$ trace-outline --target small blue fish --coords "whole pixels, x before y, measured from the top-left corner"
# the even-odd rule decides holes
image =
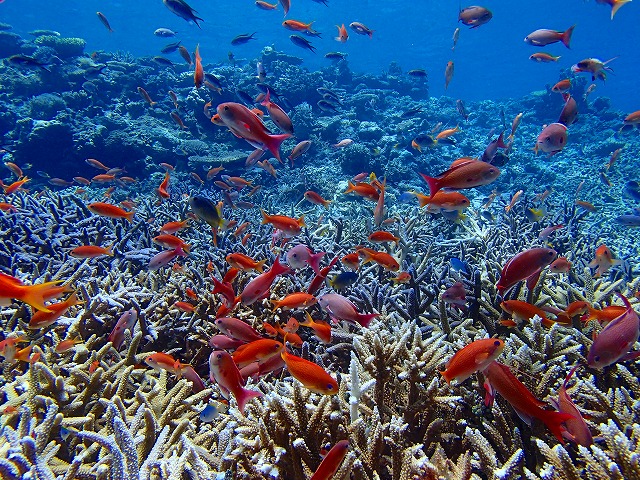
[[[451,268],[455,271],[461,272],[465,274],[469,273],[468,272],[467,268],[466,263],[457,258],[453,257],[450,260]]]
[[[328,280],[328,284],[333,288],[337,290],[343,289],[349,287],[358,280],[358,274],[354,272],[347,271],[335,275],[330,279]]]
[[[415,193],[411,192],[403,192],[398,198],[401,203],[415,203],[416,199]]]
[[[217,407],[209,403],[202,411],[199,416],[200,420],[204,422],[211,422],[217,418],[220,414],[220,413]]]
[[[62,439],[62,440],[66,442],[71,434],[75,432],[74,430],[66,428],[62,426],[60,428],[60,435]]]
[[[616,218],[615,221],[619,224],[626,226],[635,227],[640,226],[640,216],[638,215],[623,215]]]

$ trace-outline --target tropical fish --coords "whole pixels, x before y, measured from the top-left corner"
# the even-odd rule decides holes
[[[530,425],[534,417],[543,422],[560,443],[565,443],[562,435],[566,429],[563,425],[566,421],[574,418],[569,414],[546,410],[543,408],[546,404],[538,399],[514,376],[509,367],[494,360],[483,372],[485,379],[485,388],[487,392],[485,399],[485,405],[491,405],[495,396],[495,392],[499,393],[516,411],[519,417]]]
[[[311,52],[315,53],[316,49],[317,48],[313,46],[310,41],[309,41],[300,35],[294,34],[289,37],[292,43],[304,49],[310,50]]]
[[[0,272],[0,305],[8,305],[11,299],[15,299],[26,303],[35,309],[41,311],[48,313],[52,313],[51,309],[44,305],[44,302],[49,299],[58,297],[64,293],[65,289],[57,286],[63,280],[59,280],[32,285],[26,285],[19,279],[9,275]]]
[[[614,259],[611,250],[607,246],[603,244],[598,247],[595,252],[595,258],[587,265],[591,268],[596,268],[595,277],[599,277],[607,272],[612,266],[616,266],[622,264],[622,261],[618,259]]]
[[[327,283],[333,288],[337,290],[347,288],[353,284],[358,280],[358,276],[355,272],[347,271],[335,275],[331,278],[327,280]]]
[[[330,480],[338,470],[349,448],[349,444],[348,440],[341,440],[334,445],[324,458],[316,470],[309,479],[311,480]]]
[[[564,31],[558,31],[546,29],[538,29],[526,36],[524,40],[528,44],[536,46],[544,46],[558,42],[562,42],[567,48],[570,48],[570,43],[575,24]]]
[[[462,282],[455,282],[452,286],[448,288],[442,293],[441,297],[445,304],[449,304],[454,306],[462,310],[462,309],[466,308],[466,291]]]
[[[47,309],[51,310],[51,314],[43,311],[38,311],[33,314],[27,326],[30,329],[43,329],[53,324],[63,315],[67,312],[70,307],[84,303],[83,301],[79,300],[75,292],[70,297],[62,302],[47,305]]]
[[[557,258],[557,251],[547,248],[532,248],[516,255],[507,262],[502,269],[498,283],[496,285],[497,290],[502,295],[519,282],[526,279],[527,281],[527,288],[531,290],[537,282],[541,271],[544,267],[552,263]]]
[[[449,61],[446,66],[445,73],[445,91],[448,87],[448,86],[452,79],[454,74],[454,65],[453,61]]]
[[[307,308],[317,303],[317,299],[312,295],[307,293],[301,292],[295,292],[288,295],[281,300],[270,300],[273,305],[273,311],[275,311],[279,308],[284,309],[288,309]]]
[[[284,346],[281,342],[271,339],[262,338],[249,343],[244,344],[238,347],[232,355],[232,357],[235,363],[240,369],[254,362],[261,364],[265,362],[275,355],[279,355],[283,350]]]
[[[271,286],[276,277],[289,272],[289,268],[280,264],[279,258],[277,256],[275,261],[271,268],[253,279],[247,284],[238,298],[238,301],[244,305],[250,305],[260,299],[267,297],[270,291]]]
[[[294,134],[294,128],[291,120],[281,107],[276,104],[270,100],[270,92],[268,89],[266,95],[261,104],[266,107],[268,112],[271,119],[280,129],[286,133],[290,134]]]
[[[362,35],[366,35],[370,38],[372,38],[373,32],[375,32],[362,23],[358,22],[353,22],[348,26],[354,31],[358,34]]]
[[[356,250],[359,254],[363,256],[363,265],[369,262],[374,262],[385,269],[396,272],[401,268],[397,260],[391,255],[385,252],[379,252],[371,249],[365,248],[360,248]]]
[[[353,303],[341,295],[334,293],[328,293],[318,297],[318,303],[322,309],[326,312],[336,321],[343,320],[352,323],[357,323],[366,328],[368,327],[371,321],[380,315],[376,313],[370,314],[360,314]]]
[[[455,379],[459,384],[463,382],[475,373],[483,370],[489,366],[502,352],[505,345],[503,340],[496,338],[490,338],[486,339],[480,339],[472,342],[456,352],[447,362],[445,370],[440,372],[448,383]]]
[[[239,411],[243,413],[247,402],[253,398],[262,397],[262,393],[243,388],[245,382],[240,373],[230,354],[221,350],[211,352],[209,359],[210,380],[218,384],[222,394],[225,398],[229,399],[231,393],[237,401]]]
[[[129,330],[132,335],[137,319],[137,311],[133,307],[120,316],[113,329],[107,338],[108,341],[112,343],[115,349],[119,350],[125,338],[124,334],[125,330]]]
[[[492,12],[486,8],[479,6],[471,6],[463,9],[460,9],[459,14],[458,21],[471,28],[476,28],[488,22],[492,19]]]
[[[184,257],[188,255],[182,248],[178,247],[179,248],[164,251],[157,254],[150,259],[148,266],[148,270],[154,271],[159,269],[167,265],[179,256]]]
[[[303,215],[297,219],[282,215],[270,215],[261,209],[262,218],[263,216],[262,224],[272,224],[274,228],[283,232],[288,236],[294,236],[301,233],[301,229],[305,224]]]
[[[262,273],[264,264],[266,263],[266,260],[257,261],[250,257],[241,253],[231,253],[226,256],[226,260],[231,266],[240,270],[255,270]]]
[[[567,384],[579,366],[578,364],[570,370],[558,392],[558,398],[557,402],[553,402],[559,411],[570,415],[574,417],[565,421],[566,431],[563,435],[568,439],[584,447],[588,447],[593,444],[593,438],[589,428],[579,410],[573,402],[567,391]]]
[[[597,78],[606,81],[606,72],[610,72],[613,71],[607,64],[619,57],[614,57],[606,61],[602,61],[596,58],[588,58],[581,61],[571,67],[571,71],[575,73],[585,72],[591,74],[592,82]]]
[[[95,202],[86,206],[90,211],[98,215],[116,219],[123,218],[130,222],[133,222],[134,211],[127,211],[115,205],[110,204],[101,202]]]
[[[99,19],[107,29],[111,34],[114,31],[110,25],[108,20],[104,14],[100,12],[96,12],[97,15]]]
[[[305,387],[313,392],[325,395],[334,395],[338,393],[338,385],[335,379],[330,375],[321,367],[315,363],[300,357],[288,353],[285,348],[280,354],[286,365],[288,371],[295,379],[302,383]],[[288,334],[285,339],[286,342]]]
[[[596,0],[596,3],[605,5],[609,5],[611,8],[611,19],[612,21],[614,17],[618,10],[625,4],[631,2],[631,0]]]
[[[561,151],[566,144],[568,135],[567,126],[560,123],[552,123],[552,124],[545,126],[542,131],[538,136],[534,150],[536,154],[540,151],[547,153],[552,156]]]
[[[553,62],[557,62],[561,58],[560,56],[556,56],[543,52],[539,52],[532,54],[529,58],[530,60],[534,60],[534,61],[546,63]]]
[[[505,326],[514,327],[526,321],[531,321],[536,316],[540,317],[544,326],[547,327],[551,327],[554,322],[547,317],[546,312],[536,306],[524,301],[518,300],[505,300],[500,305],[503,310],[512,316],[512,320],[502,320],[500,323]]]
[[[192,22],[195,23],[198,28],[201,28],[197,20],[204,21],[203,19],[195,15],[198,12],[191,7],[183,0],[163,0],[163,4],[174,14],[190,23]]]
[[[85,245],[76,247],[69,252],[70,255],[76,258],[94,258],[102,256],[113,256],[112,246],[107,247],[103,247],[95,245]]]
[[[559,257],[550,264],[549,268],[550,272],[555,273],[568,273],[571,268],[571,263],[564,257]]]
[[[443,188],[462,189],[471,188],[488,184],[494,181],[500,174],[500,169],[486,162],[478,160],[469,159],[456,164],[449,169],[435,177],[430,177],[421,173],[422,178],[428,183],[430,191],[431,200],[439,190]]]
[[[282,24],[282,26],[290,30],[297,31],[304,33],[307,35],[312,36],[320,37],[321,35],[320,33],[314,30],[311,26],[314,22],[305,23],[300,21],[294,20],[285,20]]]
[[[627,299],[622,294],[618,293],[626,308],[625,312],[610,322],[604,328],[595,338],[588,352],[587,361],[589,367],[600,369],[618,362],[640,357],[640,352],[629,352],[637,340],[640,333],[640,319]]]
[[[338,29],[338,35],[339,36],[335,37],[335,40],[339,42],[344,43],[347,41],[349,36],[344,24],[340,26],[335,25]]]

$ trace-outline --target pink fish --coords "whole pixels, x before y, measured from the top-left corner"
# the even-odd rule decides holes
[[[335,321],[344,320],[353,323],[357,323],[366,328],[367,328],[372,320],[380,315],[376,313],[370,314],[362,314],[358,312],[354,304],[344,297],[338,294],[332,293],[327,293],[318,298],[318,303],[324,311],[328,313]]]
[[[286,261],[289,266],[294,269],[299,269],[303,268],[308,264],[316,274],[319,274],[319,265],[321,260],[325,254],[325,252],[320,252],[313,254],[309,248],[305,245],[299,244],[288,251],[286,255]]]
[[[442,294],[442,299],[446,304],[450,304],[462,310],[466,307],[466,292],[464,286],[461,282],[457,282],[447,289]]]
[[[587,360],[589,367],[596,368],[602,368],[613,364],[619,361],[629,360],[640,356],[640,352],[629,352],[640,334],[640,320],[637,314],[633,309],[626,297],[618,293],[625,305],[626,311],[606,325],[602,331],[595,338],[588,354]]]
[[[270,92],[271,91],[267,90],[267,94],[261,103],[261,105],[266,107],[268,112],[271,119],[280,129],[286,133],[290,134],[294,134],[294,128],[292,124],[291,120],[281,107],[276,104],[270,100]]]
[[[554,225],[547,227],[540,232],[538,238],[541,240],[547,240],[550,235],[555,231],[564,227],[563,223],[562,224]]]
[[[561,123],[552,123],[552,124],[545,126],[542,131],[538,136],[534,150],[536,154],[540,151],[547,153],[552,156],[559,152],[563,149],[567,142],[568,133],[567,132],[567,127]]]
[[[210,380],[217,383],[220,388],[222,395],[229,400],[230,393],[234,396],[238,404],[238,408],[243,414],[246,403],[253,398],[260,397],[264,394],[260,392],[253,391],[243,388],[245,382],[240,373],[230,354],[221,350],[212,352],[209,358]]]
[[[276,276],[287,273],[291,270],[288,267],[281,265],[277,256],[275,261],[271,268],[253,279],[247,284],[238,298],[243,305],[251,305],[257,300],[265,298],[269,295],[271,286],[276,277]]]
[[[576,100],[568,93],[563,93],[563,99],[566,101],[561,113],[557,123],[562,124],[568,127],[576,121],[578,113],[578,109]]]
[[[210,338],[208,343],[212,347],[216,349],[233,350],[246,343],[246,342],[228,336],[223,334],[218,334]]]
[[[567,392],[567,384],[576,370],[580,366],[575,366],[566,377],[558,393],[558,401],[553,403],[560,412],[568,414],[574,417],[565,421],[567,432],[562,434],[570,440],[575,442],[580,445],[587,447],[593,444],[593,440],[592,435],[582,415]]]
[[[182,257],[186,257],[187,255],[181,247],[171,250],[166,250],[159,253],[150,259],[148,267],[149,270],[154,271],[159,269],[167,265],[179,256]]]
[[[240,319],[231,317],[222,317],[215,320],[215,324],[222,333],[234,339],[244,342],[250,342],[261,339],[262,337],[255,329]]]
[[[112,342],[113,346],[118,350],[120,349],[124,340],[124,334],[125,330],[129,330],[132,334],[137,318],[137,311],[132,308],[124,313],[119,319],[108,337],[108,341]]]

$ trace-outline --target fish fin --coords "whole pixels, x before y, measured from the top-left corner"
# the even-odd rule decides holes
[[[571,419],[575,417],[567,413],[556,412],[552,411],[542,410],[541,408],[541,412],[537,418],[538,418],[545,424],[558,440],[560,443],[565,444],[564,439],[562,434],[565,430],[562,424]]]
[[[242,414],[244,413],[244,409],[247,402],[253,398],[262,397],[263,395],[261,392],[240,388],[236,396],[236,400],[238,404],[238,408]]]
[[[356,321],[364,328],[368,328],[370,324],[373,319],[378,317],[380,315],[376,313],[372,313],[374,314],[358,314]]]
[[[292,135],[288,133],[284,134],[274,135],[267,135],[268,140],[265,143],[265,145],[268,149],[281,164],[282,162],[279,150],[281,143],[285,140],[291,137]]]
[[[324,256],[326,252],[319,252],[311,255],[308,263],[316,275],[319,275],[320,269],[319,270],[319,265],[321,260]]]
[[[489,380],[485,377],[484,383],[483,385],[485,389],[485,393],[484,404],[487,407],[491,407],[493,404],[495,399],[495,395],[496,391],[495,390],[490,383]]]
[[[571,37],[576,25],[574,23],[574,25],[570,27],[562,34],[561,38],[561,42],[568,48],[570,48]]]
[[[270,216],[262,208],[261,210],[262,220],[261,224],[268,224],[270,220],[269,219]]]
[[[32,345],[30,345],[18,351],[17,351],[15,355],[15,360],[18,360],[26,362],[30,362],[30,355],[32,347]]]
[[[532,290],[536,285],[539,279],[541,271],[537,271],[539,272],[535,273],[527,278],[526,283],[528,290]]]
[[[62,282],[62,280],[55,281],[23,287],[25,290],[25,294],[18,299],[38,310],[48,313],[52,313],[52,311],[44,305],[44,298],[52,288]]]
[[[447,370],[444,370],[439,372],[443,377],[446,381],[449,385],[452,379],[447,372]]]

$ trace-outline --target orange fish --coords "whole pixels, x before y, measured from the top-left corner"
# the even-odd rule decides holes
[[[7,212],[10,212],[15,213],[18,211],[16,207],[13,205],[9,203],[5,202],[0,202],[0,210]]]
[[[317,193],[311,190],[309,190],[304,193],[304,199],[315,205],[321,205],[327,209],[331,201],[327,200]]]
[[[87,208],[92,212],[98,215],[116,219],[123,218],[130,222],[133,222],[134,211],[127,211],[115,205],[106,203],[98,202],[87,205]]]
[[[611,250],[607,246],[603,244],[596,249],[595,255],[595,259],[590,262],[588,266],[591,268],[596,268],[595,277],[599,277],[607,272],[613,266],[619,265],[623,262],[618,259],[614,259]]]
[[[306,226],[304,220],[304,215],[297,219],[282,215],[270,215],[261,209],[261,213],[263,218],[262,224],[272,224],[274,228],[283,231],[285,234],[293,236],[301,233],[301,227]]]
[[[165,248],[174,250],[180,248],[184,251],[188,253],[190,249],[190,245],[183,240],[171,234],[164,234],[156,236],[152,240],[153,242]]]
[[[241,346],[236,349],[232,355],[234,361],[238,368],[242,368],[251,363],[256,362],[262,364],[272,357],[281,353],[284,347],[281,342],[271,339],[259,339]]]
[[[308,389],[314,392],[325,395],[334,395],[338,393],[338,385],[335,379],[330,375],[321,367],[315,363],[300,357],[287,353],[286,348],[281,352],[281,356],[285,363],[288,371],[295,379],[299,381]],[[285,339],[286,342],[288,334]]]
[[[385,252],[379,252],[369,249],[365,248],[361,248],[356,251],[360,254],[364,256],[363,264],[373,261],[375,262],[386,270],[397,271],[400,269],[400,265],[394,257],[389,254]]]
[[[440,372],[448,383],[455,379],[459,383],[463,382],[476,372],[483,370],[501,354],[505,346],[503,340],[495,338],[477,340],[467,345],[455,353],[453,357],[447,362],[445,370]]]
[[[460,189],[472,188],[492,183],[501,173],[499,169],[489,163],[483,161],[471,159],[462,161],[451,168],[435,177],[430,177],[424,174],[420,174],[429,185],[430,193],[430,197],[432,200],[436,193],[443,188]]]
[[[248,270],[255,270],[262,273],[264,264],[266,263],[266,260],[257,261],[250,257],[241,253],[231,253],[225,257],[227,262],[233,267],[243,271]]]
[[[31,180],[27,177],[25,177],[21,179],[14,182],[7,186],[8,185],[3,185],[4,189],[4,193],[5,195],[9,195],[15,192],[20,189],[26,183]]]
[[[99,174],[93,177],[92,176],[91,182],[94,183],[111,183],[115,181],[116,179],[115,175],[107,174]]]
[[[335,37],[335,40],[339,42],[344,43],[347,41],[349,36],[344,24],[341,25],[343,26],[336,26],[338,29],[338,35],[339,36]]]
[[[383,231],[377,231],[372,233],[368,236],[368,240],[372,242],[377,243],[394,242],[397,246],[400,239],[400,237],[395,236],[389,232]]]
[[[179,310],[186,312],[191,313],[195,311],[195,306],[187,302],[181,301],[177,301],[171,306]]]
[[[302,32],[312,36],[319,36],[318,32],[317,32],[310,27],[315,22],[305,23],[300,21],[294,20],[286,20],[282,23],[283,27],[284,27],[290,30]]]
[[[255,148],[259,148],[263,150],[269,150],[280,163],[281,161],[279,149],[281,143],[292,135],[288,133],[277,135],[272,135],[261,120],[249,109],[243,105],[233,102],[228,102],[218,105],[217,112],[220,118],[233,134],[244,139]]]
[[[198,89],[203,85],[204,81],[204,72],[202,64],[202,59],[199,53],[199,44],[198,44],[195,51],[195,60],[194,81],[195,87]]]
[[[3,356],[7,362],[11,363],[15,360],[18,360],[28,362],[30,358],[31,345],[18,351],[17,344],[20,343],[26,343],[30,341],[26,337],[21,336],[17,337],[10,337],[0,342],[0,356]]]
[[[7,305],[9,300],[14,299],[21,301],[28,304],[37,310],[49,313],[53,313],[51,309],[44,305],[45,300],[59,296],[65,291],[65,287],[60,287],[57,285],[63,281],[60,280],[33,285],[24,285],[22,281],[12,276],[0,273],[0,305]]]
[[[564,257],[559,257],[550,264],[549,268],[550,272],[555,273],[568,273],[571,268],[571,263]]]
[[[307,312],[305,312],[306,316],[306,320],[298,324],[312,329],[317,337],[324,343],[330,343],[331,339],[331,325],[323,321],[316,321],[312,319],[311,315]]]
[[[171,234],[175,233],[180,230],[188,227],[188,224],[190,220],[188,217],[186,220],[180,221],[169,222],[163,225],[160,229],[160,231],[166,234]]]
[[[275,311],[279,308],[285,309],[289,309],[306,308],[313,305],[317,303],[317,299],[312,295],[302,292],[296,292],[288,295],[281,300],[271,300],[273,307],[273,311]]]
[[[51,325],[61,316],[65,314],[70,307],[77,305],[83,304],[84,302],[78,299],[74,292],[67,300],[49,305],[46,307],[52,312],[48,313],[43,311],[38,311],[33,314],[28,324],[27,328],[32,329],[40,329],[45,328]]]
[[[581,320],[582,322],[586,323],[592,320],[595,320],[602,324],[610,322],[616,318],[622,315],[626,311],[626,307],[622,306],[612,305],[601,309],[597,309],[589,307],[587,314],[582,317]]]
[[[537,314],[542,320],[542,324],[546,327],[550,327],[556,322],[554,322],[548,318],[546,312],[545,312],[536,306],[521,300],[505,300],[500,305],[504,311],[512,315],[513,320],[502,320],[500,323],[505,326],[513,327],[525,321],[531,321]]]
[[[107,247],[103,247],[95,245],[84,245],[82,246],[76,247],[69,252],[70,255],[76,258],[94,258],[106,255],[109,256],[113,256],[112,246]]]
[[[400,272],[395,278],[391,278],[390,280],[397,285],[398,284],[403,284],[408,283],[411,279],[411,274],[407,272]]]
[[[377,202],[379,198],[379,193],[374,186],[368,183],[359,182],[354,185],[350,180],[348,183],[348,188],[342,193],[347,194],[352,192],[369,200],[375,201]]]
[[[68,351],[76,345],[77,345],[83,342],[82,339],[78,338],[73,338],[69,339],[66,339],[59,342],[54,349],[56,353],[64,353]]]
[[[569,79],[563,79],[555,84],[552,88],[551,90],[556,93],[564,93],[571,89],[571,80]]]
[[[348,254],[341,258],[341,261],[344,265],[353,270],[357,270],[359,268],[360,264],[360,256],[358,252],[356,252]]]
[[[452,192],[440,190],[434,195],[432,197],[415,192],[411,192],[418,200],[420,207],[427,206],[427,211],[434,213],[448,212],[457,211],[461,211],[470,206],[470,201],[468,197],[458,192]]]

